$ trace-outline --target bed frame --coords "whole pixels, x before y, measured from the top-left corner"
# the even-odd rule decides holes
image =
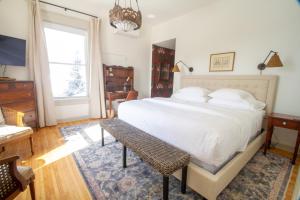
[[[217,197],[222,191],[233,179],[239,172],[256,153],[264,143],[265,139],[266,131],[261,134],[249,144],[245,151],[238,154],[221,169],[216,174],[212,174],[206,170],[192,163],[189,164],[188,169],[187,185],[207,199],[212,200],[216,199]],[[249,92],[254,95],[257,99],[266,103],[266,113],[270,114],[273,110],[276,92],[278,76],[259,76],[255,75],[247,76],[243,75],[225,76],[198,75],[196,76],[183,76],[181,80],[181,88],[189,86],[197,86],[206,88],[212,90],[223,88],[232,88],[241,89]],[[181,172],[180,170],[174,173],[175,178],[181,179]]]

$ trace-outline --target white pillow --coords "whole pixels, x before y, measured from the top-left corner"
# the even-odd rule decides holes
[[[189,95],[196,95],[203,96],[207,96],[211,91],[205,88],[197,87],[187,87],[183,88],[177,91],[176,93],[180,93],[178,92],[183,93]]]
[[[192,98],[182,97],[172,97],[174,96],[170,97],[174,100],[176,100],[185,103],[207,103],[209,99],[209,97],[201,97],[196,99]]]
[[[235,89],[225,88],[214,91],[207,96],[214,98],[230,100],[237,100],[250,99],[255,100],[255,99],[252,94],[243,90]]]
[[[204,88],[196,87],[189,87],[181,89],[172,95],[171,98],[176,99],[183,100],[183,101],[199,103],[203,103],[208,101],[208,97],[207,95],[209,92],[210,91]]]
[[[208,101],[209,104],[221,106],[233,108],[243,109],[250,110],[262,110],[265,108],[266,104],[260,101],[248,99],[236,100],[230,100],[215,98],[214,98]]]
[[[1,108],[0,109],[0,125],[4,125],[5,123],[4,117],[3,116]]]

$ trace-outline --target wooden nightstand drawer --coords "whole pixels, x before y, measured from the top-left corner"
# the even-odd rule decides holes
[[[288,120],[273,118],[272,120],[273,126],[285,128],[298,130],[299,128],[299,122],[296,122]]]

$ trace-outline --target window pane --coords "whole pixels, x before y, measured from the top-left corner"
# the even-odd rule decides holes
[[[87,96],[86,77],[86,66],[77,64],[72,65],[62,64],[56,64],[50,63],[50,72],[51,80],[53,95],[55,97],[80,97]]]
[[[49,62],[64,63],[73,63],[78,62],[82,64],[86,64],[85,53],[85,36],[80,34],[77,34],[73,33],[50,28],[44,28],[45,32],[47,48],[48,52]]]

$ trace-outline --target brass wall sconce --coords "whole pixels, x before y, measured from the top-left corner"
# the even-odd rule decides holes
[[[276,52],[272,50],[271,50],[268,55],[263,62],[258,65],[258,69],[260,70],[260,74],[262,74],[262,72],[267,66],[268,68],[275,67],[283,67],[283,65],[278,54],[278,52]],[[266,62],[270,56],[272,54],[273,54],[267,63]]]
[[[179,63],[184,64],[182,65],[190,71],[188,72],[193,72],[194,68],[193,70],[193,67],[191,67],[187,66],[184,62],[180,60],[181,61],[176,62],[172,70],[172,72],[180,72],[180,70],[178,66]]]

